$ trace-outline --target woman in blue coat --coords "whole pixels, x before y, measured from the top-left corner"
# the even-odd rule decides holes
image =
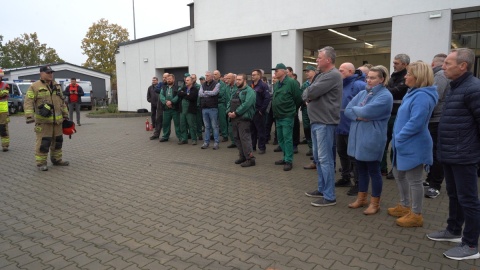
[[[366,90],[362,91],[351,100],[345,109],[345,116],[352,120],[351,124],[347,151],[348,155],[354,157],[356,161],[358,173],[358,186],[359,190],[356,201],[348,205],[351,208],[358,208],[368,205],[367,196],[370,177],[372,181],[372,194],[369,207],[363,213],[369,216],[378,212],[383,183],[380,166],[387,138],[387,126],[390,116],[393,104],[393,98],[389,90],[385,87],[389,79],[388,70],[383,66],[376,66],[369,71],[366,78],[367,82]]]
[[[399,217],[396,221],[397,225],[404,227],[419,227],[423,226],[422,208],[424,192],[422,182],[423,171],[424,167],[428,170],[429,166],[433,163],[432,147],[433,147],[432,139],[428,129],[428,123],[438,99],[436,88],[433,84],[434,80],[432,67],[424,62],[415,62],[407,66],[407,73],[405,76],[405,83],[409,88],[398,111],[393,130],[392,147],[394,153],[393,162],[393,173],[395,177],[399,191],[400,197],[400,203],[395,207],[388,209],[388,213],[393,216]]]

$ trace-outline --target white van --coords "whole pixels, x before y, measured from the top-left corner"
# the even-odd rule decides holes
[[[79,79],[75,80],[79,86],[81,86],[84,92],[84,96],[81,97],[81,107],[85,107],[89,109],[88,110],[92,109],[91,97],[92,85],[90,81],[83,81]],[[56,79],[57,83],[61,85],[62,90],[65,91],[66,87],[70,84],[70,79]]]

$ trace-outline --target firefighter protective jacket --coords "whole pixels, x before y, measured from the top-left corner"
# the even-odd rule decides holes
[[[48,84],[44,81],[40,80],[32,84],[27,91],[25,98],[25,102],[24,107],[25,111],[25,115],[27,119],[34,117],[36,123],[42,124],[46,123],[53,124],[55,123],[61,125],[64,119],[64,118],[68,118],[68,110],[65,104],[64,99],[65,99],[61,90],[61,86],[54,81],[50,84]],[[46,104],[53,105],[52,113],[49,117],[45,117],[41,116],[38,112],[39,108],[41,104]]]

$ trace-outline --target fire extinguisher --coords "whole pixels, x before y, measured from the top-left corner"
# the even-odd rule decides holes
[[[150,123],[147,117],[145,124],[146,126],[146,131],[150,131]]]

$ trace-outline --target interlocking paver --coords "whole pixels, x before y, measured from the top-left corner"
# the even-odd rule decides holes
[[[346,196],[344,187],[337,189],[337,206],[318,209],[310,206],[311,199],[303,193],[316,187],[316,171],[302,170],[301,166],[311,161],[305,156],[306,146],[300,144],[300,154],[295,155],[293,172],[286,173],[272,163],[282,155],[271,151],[274,147],[267,145],[267,154],[257,157],[257,166],[246,169],[232,164],[237,154],[236,149],[227,149],[223,142],[219,151],[206,151],[190,145],[178,146],[173,139],[166,143],[148,140],[150,133],[144,132],[142,118],[102,119],[87,118],[72,139],[64,141],[64,158],[72,163],[69,167],[50,167],[48,172],[35,171],[33,146],[35,138],[30,125],[25,125],[23,117],[11,116],[11,152],[0,153],[2,177],[0,181],[0,268],[25,269],[232,269],[264,270],[268,267],[276,267],[282,270],[293,269],[480,269],[480,260],[458,262],[445,259],[441,253],[452,246],[448,243],[439,243],[425,239],[425,233],[444,228],[448,209],[448,199],[444,191],[436,200],[424,200],[424,227],[411,229],[401,228],[395,225],[395,220],[383,211],[373,216],[365,216],[358,210],[346,207],[354,198]],[[385,181],[382,196],[382,209],[393,206],[398,202],[398,193],[395,181]]]

